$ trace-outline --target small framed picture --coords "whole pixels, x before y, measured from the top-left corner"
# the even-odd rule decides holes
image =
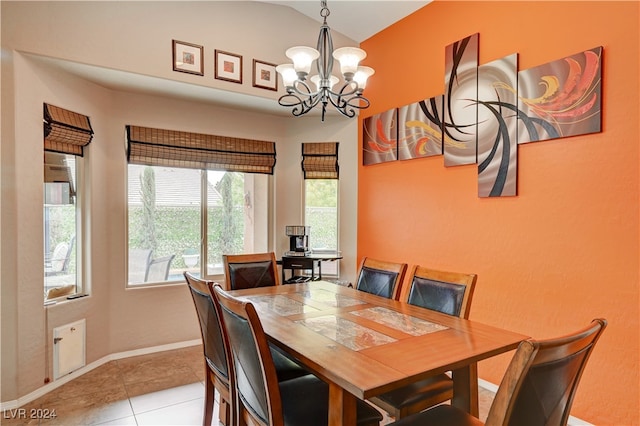
[[[242,56],[227,52],[222,51],[215,49],[215,78],[236,83],[242,83]]]
[[[172,40],[173,64],[173,70],[175,71],[188,73],[202,76],[204,75],[203,52],[203,46],[175,40]]]
[[[253,87],[257,87],[275,91],[277,91],[278,81],[276,69],[276,65],[274,64],[264,62],[254,59],[253,62]]]

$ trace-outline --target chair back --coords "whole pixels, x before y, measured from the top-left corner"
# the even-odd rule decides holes
[[[130,249],[128,253],[128,283],[142,283],[146,281],[149,264],[151,262],[152,250],[150,249]]]
[[[225,350],[223,334],[217,312],[214,307],[214,303],[211,294],[210,286],[213,282],[200,279],[185,271],[184,275],[191,294],[199,321],[203,344],[205,360],[209,368],[228,386],[229,380],[229,374]]]
[[[232,290],[280,285],[275,255],[272,251],[268,253],[245,254],[229,255],[223,255],[223,259],[225,278],[225,290]]]
[[[518,348],[503,378],[487,417],[486,425],[512,425],[516,426],[541,425],[566,425],[575,393],[585,366],[596,343],[607,324],[605,319],[596,319],[587,327],[573,334],[554,339],[539,341],[530,340],[522,342]]]
[[[174,253],[173,255],[165,256],[158,258],[152,260],[149,264],[147,268],[146,278],[145,282],[162,282],[167,280],[172,261],[176,255]]]
[[[407,263],[396,263],[371,259],[373,258],[364,257],[361,263],[356,285],[356,289],[384,297],[397,300],[399,296],[401,284],[407,269]]]
[[[478,275],[454,272],[440,271],[416,265],[412,269],[409,275],[408,284],[403,287],[400,299],[407,303],[461,318],[468,319],[472,299]]]
[[[50,268],[44,272],[48,275],[59,275],[66,274],[68,271],[76,238],[74,234],[68,242],[62,242],[57,244],[52,254],[50,262]]]
[[[283,426],[282,404],[277,375],[268,342],[260,321],[253,305],[249,302],[238,299],[225,292],[220,286],[216,285],[213,290],[224,325],[232,361],[232,393],[235,389],[234,405],[236,418],[246,424],[253,424],[275,426]],[[248,415],[251,421],[245,421]]]

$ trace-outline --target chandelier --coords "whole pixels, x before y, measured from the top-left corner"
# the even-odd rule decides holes
[[[276,67],[277,72],[281,75],[287,93],[279,98],[278,102],[281,106],[290,107],[294,116],[300,116],[308,112],[318,105],[322,105],[322,121],[324,121],[326,109],[329,102],[338,111],[345,116],[351,118],[355,116],[356,110],[368,108],[370,104],[369,100],[362,95],[368,77],[375,73],[371,67],[359,66],[359,62],[367,56],[365,51],[355,47],[344,47],[334,50],[330,30],[326,20],[330,13],[325,0],[322,0],[320,15],[323,19],[319,35],[316,49],[304,46],[295,46],[286,50],[285,55],[292,60],[294,64],[283,64]],[[334,58],[339,61],[343,80],[338,88],[334,90],[334,86],[340,82],[339,78],[331,74],[333,68]],[[312,87],[307,79],[310,72],[312,64],[317,60],[317,74],[309,77]]]

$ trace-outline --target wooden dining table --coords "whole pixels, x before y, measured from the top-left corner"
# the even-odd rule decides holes
[[[356,425],[356,399],[365,400],[430,376],[451,371],[454,384],[452,404],[478,417],[478,394],[477,361],[513,350],[528,336],[469,320],[462,319],[324,281],[311,282],[231,291],[231,295],[245,299],[254,304],[266,334],[270,341],[297,359],[315,374],[329,384],[329,426]]]

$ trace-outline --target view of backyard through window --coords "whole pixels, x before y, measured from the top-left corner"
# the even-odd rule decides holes
[[[50,152],[45,152],[45,172],[43,210],[44,226],[44,251],[45,255],[44,268],[44,291],[45,299],[52,299],[73,294],[79,291],[80,284],[78,274],[80,269],[77,260],[76,240],[79,209],[77,207],[76,156]]]
[[[260,245],[267,228],[257,232],[254,203],[256,191],[266,191],[267,175],[136,165],[130,164],[128,168],[128,239],[129,243],[128,272],[129,285],[177,281],[184,280],[183,274],[186,270],[197,276],[222,274],[222,254],[234,254],[255,250],[256,244]],[[259,210],[261,215],[267,215],[267,208]]]
[[[317,253],[324,252],[334,252],[338,250],[338,179],[305,179],[305,225],[310,227],[310,233],[309,242],[311,250]],[[338,261],[332,262],[323,262],[322,269],[324,275],[338,275]]]

